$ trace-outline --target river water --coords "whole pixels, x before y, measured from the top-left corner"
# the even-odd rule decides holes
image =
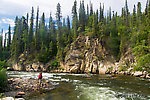
[[[128,76],[118,75],[105,75],[85,74],[78,74],[58,73],[43,73],[43,78],[46,80],[50,80],[51,82],[55,87],[55,88],[50,91],[51,92],[40,94],[42,95],[35,95],[27,99],[32,100],[150,100],[150,80],[141,78]],[[8,75],[11,77],[15,77],[30,78],[37,79],[39,73],[35,72],[8,72]]]

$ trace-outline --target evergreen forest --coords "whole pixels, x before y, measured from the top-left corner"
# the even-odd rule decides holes
[[[101,45],[111,52],[109,53],[114,56],[117,62],[120,58],[122,56],[130,49],[132,50],[136,58],[137,66],[145,70],[149,70],[150,66],[150,0],[147,0],[146,7],[144,12],[142,12],[141,4],[139,1],[137,5],[134,5],[133,9],[133,13],[129,12],[128,4],[127,0],[125,1],[125,5],[122,9],[121,15],[118,15],[118,13],[111,10],[111,6],[106,14],[104,14],[104,4],[100,4],[99,8],[95,12],[93,9],[93,5],[92,3],[85,5],[83,0],[79,3],[79,10],[77,7],[77,1],[75,0],[72,9],[71,19],[69,16],[62,16],[61,5],[59,2],[57,5],[54,19],[50,12],[49,19],[49,23],[46,22],[45,13],[44,13],[40,17],[39,12],[40,10],[38,6],[36,12],[32,6],[30,18],[28,13],[24,16],[20,17],[16,16],[15,21],[15,28],[8,27],[8,37],[6,40],[6,34],[5,34],[4,44],[2,41],[4,36],[0,36],[0,61],[6,61],[9,59],[13,60],[13,62],[18,62],[19,58],[23,55],[25,57],[30,61],[37,61],[41,62],[45,64],[53,59],[57,62],[63,62],[70,46],[72,42],[76,40],[79,35],[83,35],[88,36],[94,38],[99,38]],[[13,28],[13,33],[10,32]]]

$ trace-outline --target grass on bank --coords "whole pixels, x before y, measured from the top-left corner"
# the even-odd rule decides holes
[[[0,61],[0,93],[2,93],[7,87],[8,78],[7,75],[5,68],[4,70],[5,61]]]

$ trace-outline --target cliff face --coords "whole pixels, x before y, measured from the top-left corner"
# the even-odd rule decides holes
[[[66,72],[79,73],[95,73],[104,74],[111,68],[115,68],[114,63],[114,59],[106,50],[101,44],[98,38],[91,38],[88,36],[80,36],[71,44],[70,49],[67,55],[66,56],[65,60],[65,64],[64,68]]]
[[[20,54],[19,60],[17,64],[13,64],[13,70],[22,71],[40,71],[42,70],[46,72],[60,72],[79,73],[85,73],[104,74],[108,73],[121,74],[130,75],[134,76],[138,76],[148,78],[150,78],[150,75],[146,73],[148,72],[139,71],[135,71],[134,65],[135,67],[137,64],[135,57],[131,49],[129,48],[125,54],[121,57],[119,62],[116,62],[112,55],[103,47],[99,39],[97,38],[91,38],[88,36],[79,36],[71,45],[65,58],[65,60],[64,62],[60,62],[61,68],[62,69],[56,68],[58,69],[49,69],[49,67],[48,66],[52,63],[50,62],[49,62],[46,64],[45,65],[37,61],[33,62],[34,61],[30,61],[26,58],[25,58],[23,54],[21,56]],[[11,67],[10,70],[12,70]]]

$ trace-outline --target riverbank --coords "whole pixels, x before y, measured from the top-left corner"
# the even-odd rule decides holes
[[[145,72],[139,71],[109,71],[107,72],[106,73],[106,74],[110,74],[123,75],[127,75],[135,77],[139,77],[147,79],[150,79],[150,76],[147,72],[143,71]]]
[[[116,70],[103,72],[104,73],[99,75],[109,74],[112,75],[110,74],[123,75],[127,75],[135,77],[139,77],[147,79],[150,79],[150,74],[149,74],[145,71],[130,71],[130,69],[127,71],[120,71]],[[60,70],[54,70],[49,72],[54,73],[72,73],[70,72]],[[79,73],[74,73],[77,74],[81,74]],[[84,74],[89,74],[87,73],[86,73]],[[93,74],[95,74],[94,72]],[[91,74],[92,74],[92,73],[91,72]]]
[[[129,68],[125,70],[120,70],[118,66],[117,68],[116,65],[114,68],[110,68],[103,70],[105,69],[101,69],[99,72],[95,73],[90,72],[88,73],[87,72],[81,73],[68,71],[66,70],[59,69],[46,71],[47,70],[43,70],[44,72],[53,73],[70,73],[79,74],[83,74],[86,73],[84,74],[89,74],[89,73],[94,74],[98,74],[102,75],[107,74],[112,74],[125,75],[129,75],[135,77],[139,77],[147,79],[150,79],[150,73],[149,73],[145,71],[133,71],[133,68]],[[35,70],[30,71],[32,70],[28,71],[25,72],[29,72],[39,72]],[[20,71],[15,69],[14,69],[12,68],[13,71]],[[7,69],[9,72],[10,69],[11,68]]]
[[[122,99],[126,100],[127,99],[138,100],[142,99],[145,100],[149,100],[150,98],[150,90],[149,92],[150,86],[150,80],[148,79],[143,79],[139,77],[132,77],[128,75],[112,75],[108,74],[104,75],[92,74],[80,74],[60,73],[51,73],[43,72],[43,79],[49,81],[54,87],[53,89],[48,92],[40,93],[35,92],[32,94],[30,94],[30,97],[26,98],[23,99],[28,100],[75,100],[98,100],[102,99],[106,100],[107,99],[118,100]],[[38,72],[25,72],[13,71],[9,71],[11,72],[7,72],[10,77],[29,79],[37,80]]]
[[[9,78],[8,81],[8,87],[6,91],[3,95],[4,98],[0,99],[1,100],[24,100],[31,96],[32,94],[32,97],[35,93],[36,95],[39,94],[43,93],[48,92],[54,88],[54,86],[49,82],[51,81],[46,80],[42,80],[42,82],[41,87],[38,80],[37,79],[27,78]]]

